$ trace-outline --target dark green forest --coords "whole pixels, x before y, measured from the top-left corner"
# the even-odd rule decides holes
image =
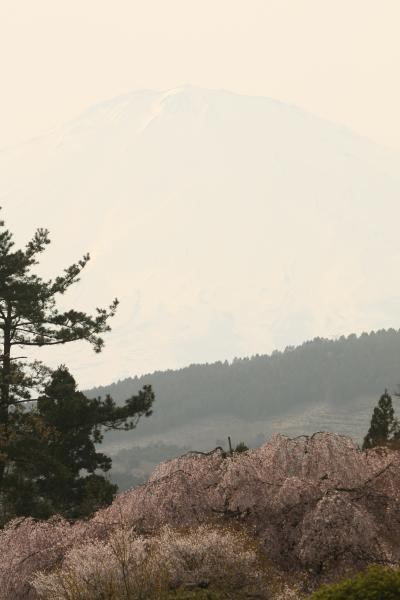
[[[167,429],[188,423],[195,419],[228,414],[252,421],[266,419],[321,403],[339,407],[349,407],[356,398],[365,397],[377,399],[385,388],[395,392],[400,381],[400,331],[392,329],[344,337],[335,340],[316,338],[297,347],[288,347],[283,352],[275,351],[270,355],[257,355],[250,358],[235,358],[232,363],[218,362],[212,364],[192,365],[179,370],[170,370],[122,380],[108,386],[92,389],[85,392],[88,397],[111,395],[118,403],[147,384],[152,384],[157,397],[152,418],[141,424],[140,430],[135,430],[134,437],[151,433],[161,433]]]

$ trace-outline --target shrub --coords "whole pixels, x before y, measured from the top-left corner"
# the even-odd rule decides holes
[[[273,585],[272,569],[270,579],[260,559],[257,546],[242,529],[223,526],[217,527],[203,525],[181,531],[167,527],[162,528],[158,534],[148,537],[138,536],[131,528],[120,526],[104,541],[92,540],[68,550],[61,566],[52,571],[37,574],[32,584],[41,599],[48,600],[165,600],[175,598],[181,600],[218,600],[248,598],[270,599]]]
[[[62,566],[49,573],[38,573],[33,581],[33,585],[40,598],[48,600],[115,600],[143,600],[153,598],[160,598],[160,593],[166,589],[166,572],[159,563],[155,563],[149,551],[149,542],[143,538],[126,529],[120,529],[111,534],[107,542],[94,540],[73,548],[67,553]]]
[[[234,594],[244,589],[250,589],[263,587],[263,580],[260,561],[255,544],[241,529],[223,526],[202,525],[180,532],[165,526],[158,537],[158,550],[168,566],[173,587],[178,587],[184,585],[205,585]]]
[[[60,563],[67,550],[86,535],[86,525],[82,520],[75,525],[71,525],[62,518],[53,517],[49,520],[38,522],[30,518],[17,519],[7,524],[0,532],[0,600],[17,600],[21,598],[33,598],[30,581],[36,572],[50,570]]]
[[[337,584],[323,586],[309,598],[312,600],[399,600],[400,596],[400,571],[378,566],[372,566],[365,572],[359,574],[353,578],[349,579]]]
[[[249,447],[242,441],[237,444],[234,450],[234,452],[239,453],[245,452],[249,450]]]

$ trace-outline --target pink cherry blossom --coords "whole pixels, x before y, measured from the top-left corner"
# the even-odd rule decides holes
[[[42,584],[48,576],[83,560],[81,546],[86,543],[89,554],[108,552],[119,531],[129,531],[138,557],[138,544],[143,543],[145,548],[157,538],[163,553],[157,557],[164,564],[169,564],[176,580],[185,582],[184,568],[179,567],[178,548],[188,548],[193,543],[200,557],[202,551],[224,526],[231,523],[240,523],[262,550],[264,556],[283,572],[317,582],[339,577],[350,570],[358,569],[375,562],[392,565],[400,563],[400,452],[381,447],[361,453],[349,438],[327,433],[319,433],[292,439],[278,435],[258,449],[226,457],[218,450],[206,454],[193,452],[159,465],[148,483],[119,495],[110,507],[99,511],[88,521],[71,525],[59,518],[42,523],[27,519],[13,522],[0,532],[0,600],[17,600],[38,597],[30,582],[36,573],[41,572]],[[182,528],[192,532],[192,542],[179,537]],[[173,538],[176,553],[172,555],[167,548]]]

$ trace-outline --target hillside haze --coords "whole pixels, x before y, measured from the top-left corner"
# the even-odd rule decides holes
[[[272,99],[201,89],[188,86],[164,92],[143,91],[132,93],[91,108],[74,121],[24,145],[0,152],[0,194],[4,218],[20,244],[25,242],[37,226],[49,227],[54,243],[43,258],[41,272],[51,277],[88,250],[93,256],[81,282],[66,300],[85,310],[108,303],[116,295],[122,304],[103,354],[96,357],[85,345],[40,352],[40,358],[53,365],[66,362],[82,387],[105,384],[127,376],[190,364],[267,352],[313,338],[394,326],[398,323],[400,281],[397,276],[399,257],[397,208],[400,186],[394,159],[372,143],[342,128]]]
[[[86,391],[88,397],[104,397],[109,394],[120,403],[137,392],[143,385],[152,384],[156,394],[154,413],[151,417],[140,422],[136,430],[127,433],[113,432],[106,434],[104,444],[113,457],[112,476],[121,487],[128,487],[145,479],[153,466],[162,460],[193,450],[208,451],[218,445],[228,449],[227,436],[231,436],[234,445],[241,441],[255,448],[275,434],[281,433],[294,437],[321,431],[329,431],[352,437],[355,442],[360,444],[368,429],[373,409],[386,387],[392,393],[396,414],[400,417],[400,399],[393,394],[399,391],[400,375],[400,332],[392,330],[343,337],[335,341],[317,338],[298,347],[289,347],[284,351],[226,362],[202,365],[194,365],[175,371],[171,370],[123,380],[110,385]]]

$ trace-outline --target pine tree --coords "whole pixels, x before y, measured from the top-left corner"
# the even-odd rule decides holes
[[[104,344],[101,334],[110,330],[108,321],[115,313],[119,302],[116,298],[108,308],[97,308],[95,317],[74,309],[63,311],[57,310],[56,299],[78,281],[81,272],[89,261],[89,254],[83,256],[81,260],[65,269],[63,274],[52,280],[44,280],[31,271],[38,262],[37,258],[50,242],[49,231],[39,228],[23,250],[14,250],[13,236],[4,226],[4,222],[0,222],[0,344],[2,348],[0,372],[0,492],[5,468],[8,442],[20,417],[24,403],[32,401],[32,390],[43,383],[43,369],[38,362],[22,362],[27,357],[13,356],[15,348],[38,347],[64,344],[79,340],[86,340],[91,344],[96,352],[100,352]]]
[[[373,447],[378,446],[387,445],[393,436],[397,435],[397,422],[394,415],[392,399],[387,390],[385,392],[380,398],[377,405],[374,409],[369,430],[364,439],[363,445],[363,449],[373,448]]]
[[[118,488],[98,472],[107,473],[111,467],[111,458],[97,451],[96,446],[102,442],[104,432],[113,429],[131,430],[135,427],[140,417],[150,415],[154,396],[150,386],[145,386],[137,395],[130,398],[120,407],[110,397],[90,399],[77,390],[76,382],[64,365],[54,371],[42,395],[37,400],[36,408],[28,413],[29,419],[24,419],[22,431],[17,431],[9,448],[9,466],[4,479],[5,498],[12,516],[31,516],[44,519],[57,512],[70,519],[87,516],[102,506],[110,504]]]
[[[106,308],[97,308],[94,316],[72,308],[60,311],[57,307],[57,299],[76,283],[90,258],[88,254],[65,269],[64,273],[51,280],[45,280],[33,272],[39,256],[50,242],[47,229],[38,229],[24,249],[15,250],[12,233],[0,221],[0,344],[2,351],[0,355],[0,508],[5,514],[9,509],[20,514],[51,513],[57,508],[66,513],[84,512],[83,506],[85,502],[92,507],[98,502],[108,502],[116,489],[95,471],[107,471],[111,463],[109,458],[94,451],[94,444],[102,440],[101,431],[111,428],[129,429],[135,426],[140,415],[148,416],[154,396],[150,387],[143,389],[138,396],[128,399],[123,407],[117,407],[111,398],[87,400],[76,391],[73,379],[62,367],[54,376],[43,394],[43,387],[51,372],[42,364],[15,353],[16,349],[61,345],[84,339],[99,353],[103,347],[102,333],[110,331],[109,320],[115,315],[118,304],[117,298]],[[82,444],[82,455],[77,455],[78,438]],[[79,417],[81,426],[70,421]],[[31,505],[34,497],[38,506]],[[82,470],[88,475],[82,479]],[[71,428],[66,433],[63,426]]]

